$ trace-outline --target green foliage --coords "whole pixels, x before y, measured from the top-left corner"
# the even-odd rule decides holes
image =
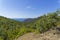
[[[21,22],[10,19],[2,16],[0,16],[0,40],[14,40],[14,39],[19,37],[20,36],[21,36],[26,33],[31,32],[38,33],[42,33],[50,29],[50,28],[60,26],[60,11],[55,11],[57,12],[46,14],[48,15],[44,15],[37,18],[31,20],[31,22],[29,19],[29,22]]]
[[[3,40],[2,36],[1,38],[0,36],[0,40]]]
[[[7,18],[0,16],[0,35],[3,39],[4,40],[14,40],[12,39],[16,38],[17,34],[21,31],[18,30],[23,27],[24,27],[23,23],[17,21]]]

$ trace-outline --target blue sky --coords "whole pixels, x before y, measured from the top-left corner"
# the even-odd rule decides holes
[[[60,9],[60,0],[0,0],[0,16],[4,16],[10,18],[34,18],[42,15],[47,13],[56,11],[59,7]]]

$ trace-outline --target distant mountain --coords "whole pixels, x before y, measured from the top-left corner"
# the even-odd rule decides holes
[[[28,18],[12,18],[15,20],[19,21],[23,21],[27,19]]]
[[[34,20],[34,18],[13,18],[13,19],[18,21],[29,22]]]
[[[34,21],[36,19],[34,18],[28,18],[23,21],[27,23]]]

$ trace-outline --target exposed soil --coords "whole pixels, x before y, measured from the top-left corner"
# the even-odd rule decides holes
[[[59,34],[60,30],[59,32],[56,30],[54,30],[50,29],[50,30],[44,33],[40,34],[29,33],[25,34],[22,36],[21,36],[17,39],[15,40],[60,40],[60,32]]]

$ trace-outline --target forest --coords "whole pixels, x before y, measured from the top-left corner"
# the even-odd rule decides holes
[[[14,40],[14,39],[19,37],[20,36],[25,35],[23,34],[31,32],[38,33],[43,33],[47,31],[52,28],[57,27],[59,26],[60,28],[60,11],[58,9],[58,11],[50,13],[45,14],[39,17],[35,18],[30,21],[31,20],[22,22],[18,21],[8,18],[1,16],[0,17],[0,40]]]

